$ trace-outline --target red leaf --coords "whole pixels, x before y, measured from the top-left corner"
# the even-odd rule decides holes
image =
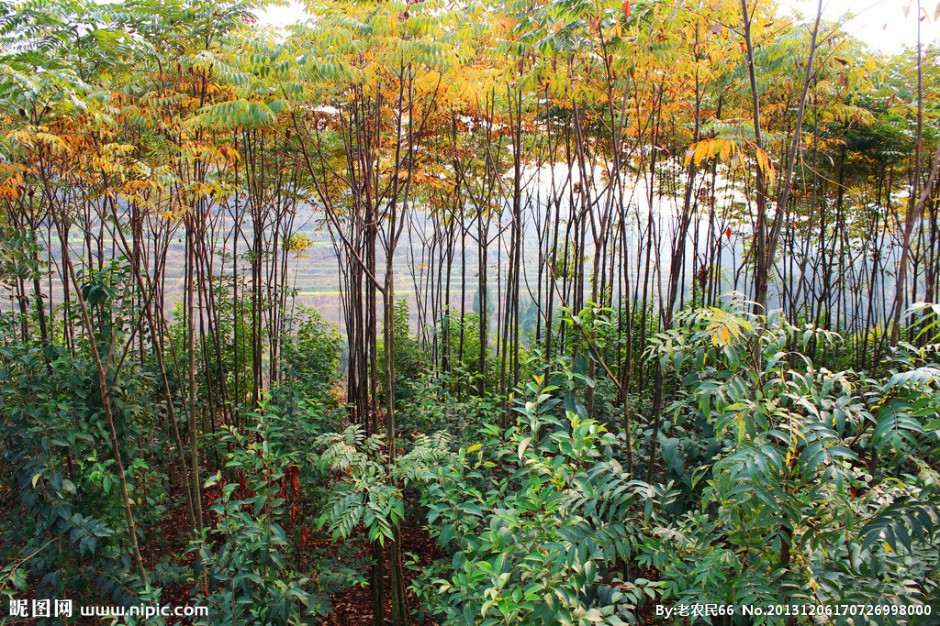
[[[625,19],[629,19],[631,14],[631,5],[629,0],[624,0],[622,6]]]

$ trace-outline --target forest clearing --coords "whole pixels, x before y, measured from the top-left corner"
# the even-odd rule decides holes
[[[882,11],[908,16],[913,36],[899,52],[886,52],[825,15],[823,0],[807,1],[801,13],[771,0],[305,0],[285,26],[262,19],[278,3],[186,0],[10,0],[0,4],[0,587],[2,624],[251,625],[689,625],[940,625],[940,49],[927,33],[940,21],[940,2],[882,3]]]

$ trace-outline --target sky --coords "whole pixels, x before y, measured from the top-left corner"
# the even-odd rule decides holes
[[[916,0],[823,0],[823,16],[825,20],[832,21],[840,20],[850,11],[854,15],[846,24],[845,29],[875,49],[888,53],[901,52],[905,44],[913,46],[916,41],[917,26],[916,17]],[[302,19],[304,12],[299,3],[291,2],[288,6],[270,7],[260,16],[263,23],[275,26],[287,25]],[[920,0],[929,18],[921,23],[923,44],[940,43],[940,23],[933,20],[935,12],[940,6],[940,0]],[[777,0],[783,11],[794,10],[804,15],[808,21],[814,18],[818,0]],[[910,9],[905,17],[905,7],[911,4]]]
[[[914,47],[917,37],[917,0],[823,0],[823,19],[829,21],[837,21],[850,12],[855,15],[846,22],[844,29],[877,50],[889,53],[901,52],[905,44]],[[933,20],[934,15],[940,4],[940,0],[921,0],[921,5],[929,17],[921,23],[921,40],[923,44],[940,43],[940,23]],[[814,19],[818,0],[778,0],[782,10],[794,10],[804,15],[808,21]]]

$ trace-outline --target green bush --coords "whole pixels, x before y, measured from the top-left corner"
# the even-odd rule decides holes
[[[288,451],[284,441],[289,429],[282,418],[264,403],[259,411],[248,416],[253,422],[244,435],[229,427],[220,438],[231,450],[226,457],[226,472],[219,472],[206,483],[207,491],[218,485],[218,498],[208,509],[213,515],[213,526],[204,541],[196,543],[192,549],[198,551],[201,574],[195,581],[199,603],[208,606],[212,624],[301,624],[326,611],[326,599],[310,577],[299,573],[292,562],[294,546],[285,529],[286,522],[299,514],[300,487],[299,464],[302,460],[300,453]]]
[[[586,417],[585,406],[576,398],[581,385],[591,382],[572,368],[569,360],[563,360],[525,386],[515,410],[518,416],[515,425],[506,430],[496,425],[484,426],[485,443],[474,444],[433,466],[422,479],[420,490],[432,536],[453,556],[422,575],[414,586],[426,609],[442,623],[510,624],[527,623],[553,624],[636,623],[636,608],[655,593],[656,584],[643,580],[623,580],[623,562],[631,559],[643,528],[648,526],[672,497],[669,487],[654,487],[633,479],[613,456],[621,444],[603,425]]]
[[[328,323],[316,309],[302,307],[293,322],[296,326],[292,336],[284,344],[281,362],[283,379],[302,390],[305,395],[312,397],[326,395],[337,382],[341,352],[341,337],[335,324]]]
[[[848,603],[926,605],[937,595],[939,559],[932,543],[940,519],[936,438],[940,422],[940,369],[899,353],[896,370],[886,379],[876,380],[851,372],[818,371],[807,356],[785,350],[788,345],[825,342],[832,336],[809,327],[796,328],[777,316],[766,320],[747,314],[745,303],[733,303],[729,309],[705,309],[681,315],[675,329],[653,339],[653,355],[683,375],[682,391],[669,412],[673,419],[663,427],[663,461],[668,471],[680,474],[696,504],[674,524],[659,526],[643,543],[642,563],[662,571],[664,597],[685,603],[812,605]],[[721,447],[710,461],[700,456],[685,464],[684,451],[701,448],[709,437]],[[870,622],[884,624],[908,623],[895,616],[872,616]],[[781,624],[779,617],[762,616],[754,623]],[[688,464],[697,468],[690,476],[681,469]],[[868,616],[851,623],[868,623]],[[833,622],[850,623],[847,616]]]
[[[407,300],[401,299],[395,303],[393,316],[394,330],[394,337],[393,356],[395,364],[395,391],[396,397],[399,402],[408,400],[410,392],[409,382],[413,380],[426,366],[426,355],[420,345],[419,341],[411,333]],[[385,357],[384,332],[378,337],[377,348],[377,363],[381,372],[384,367]],[[380,382],[384,387],[385,375],[380,375]]]
[[[4,549],[4,562],[11,565],[0,576],[6,594],[25,590],[29,578],[40,595],[59,596],[67,591],[75,600],[111,597],[123,605],[140,589],[127,557],[127,529],[118,490],[118,481],[95,369],[89,362],[57,349],[31,344],[17,344],[0,349],[0,446],[5,482],[15,488],[5,499],[3,537],[19,548],[10,554]],[[141,505],[138,516],[141,531],[154,524],[163,511],[167,482],[155,460],[161,446],[139,447],[137,442],[155,439],[155,434],[146,427],[155,421],[146,408],[148,401],[146,379],[131,375],[115,386],[111,395],[119,443],[125,453],[125,474],[131,499]]]

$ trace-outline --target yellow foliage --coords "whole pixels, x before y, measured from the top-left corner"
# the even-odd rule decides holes
[[[22,129],[11,131],[6,135],[8,139],[24,147],[31,149],[45,147],[53,154],[69,153],[71,149],[65,138],[48,132],[48,128],[44,126],[29,126]]]
[[[729,345],[732,341],[740,338],[745,331],[753,332],[754,328],[750,322],[733,314],[718,308],[711,307],[709,316],[712,320],[706,325],[706,330],[709,334],[713,345],[717,347],[723,347]]]
[[[693,163],[698,166],[704,161],[715,158],[723,162],[728,162],[731,157],[739,152],[738,146],[733,140],[721,138],[710,138],[698,142],[690,146],[686,153],[685,165]]]
[[[768,154],[763,149],[759,148],[756,151],[756,158],[758,166],[767,178],[769,184],[773,185],[775,178],[775,170]]]

